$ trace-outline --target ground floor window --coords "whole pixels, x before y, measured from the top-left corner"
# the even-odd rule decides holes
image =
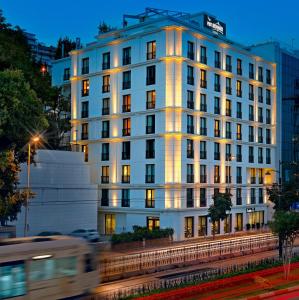
[[[160,227],[160,218],[158,217],[147,217],[147,226],[148,230],[159,229]]]
[[[114,233],[115,233],[116,222],[115,219],[115,214],[105,214],[105,233],[106,235],[110,235]]]
[[[232,220],[232,216],[230,213],[224,220],[224,233],[230,233],[231,231]]]
[[[185,238],[190,238],[194,236],[194,217],[185,217],[185,224],[184,228],[185,232]]]
[[[242,231],[243,229],[243,213],[237,213],[236,216],[235,222],[236,220],[235,229],[237,231]]]
[[[199,216],[198,221],[198,236],[203,236],[207,235],[207,216]]]
[[[217,221],[213,223],[212,224],[212,230],[211,232],[215,234],[220,234],[220,220]]]
[[[254,211],[256,212],[252,212],[248,213],[248,225],[249,223],[252,228],[257,228],[257,229],[264,224],[264,211]]]

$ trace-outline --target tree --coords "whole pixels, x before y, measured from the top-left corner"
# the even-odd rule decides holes
[[[109,25],[104,22],[100,22],[100,24],[98,26],[98,32],[99,34],[103,33],[107,33],[108,32],[116,29],[116,28]]]
[[[55,56],[55,59],[58,59],[63,58],[69,56],[69,52],[75,49],[76,49],[76,41],[71,40],[69,37],[65,37],[59,39],[57,44]]]
[[[274,219],[269,224],[272,231],[280,237],[282,244],[282,257],[284,268],[284,276],[287,281],[290,271],[290,265],[294,243],[296,237],[299,231],[299,213],[291,211],[285,211],[279,210],[274,213]]]
[[[210,205],[209,209],[208,210],[208,216],[210,219],[212,223],[213,227],[213,238],[215,235],[215,226],[217,221],[218,223],[221,219],[223,221],[227,216],[227,211],[230,211],[232,206],[231,198],[231,194],[226,192],[227,193],[217,193],[217,194],[213,196],[214,203]]]

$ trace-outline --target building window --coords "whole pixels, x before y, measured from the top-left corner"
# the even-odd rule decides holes
[[[258,130],[258,143],[263,143],[263,128],[259,127]]]
[[[109,190],[107,189],[102,189],[101,192],[101,206],[109,206]]]
[[[237,97],[242,97],[242,81],[238,80],[237,79],[236,89],[236,93]]]
[[[202,46],[200,48],[200,62],[203,64],[207,64],[207,51],[206,47]]]
[[[105,184],[109,183],[109,166],[102,166],[102,170],[101,183]]]
[[[249,128],[249,142],[254,142],[254,127],[252,126],[247,127]]]
[[[264,180],[263,169],[259,169],[258,172],[259,184],[264,184]]]
[[[249,158],[248,159],[249,163],[254,163],[254,148],[251,146],[249,146],[249,153],[248,151]]]
[[[84,154],[84,162],[88,162],[88,145],[82,145],[82,151]]]
[[[146,116],[146,134],[154,134],[155,132],[155,115],[150,115]]]
[[[232,108],[231,101],[230,100],[226,99],[226,116],[231,116],[232,114],[232,113],[231,106]]]
[[[238,184],[242,184],[242,167],[237,167],[236,170],[236,183]]]
[[[263,88],[262,87],[258,87],[258,101],[261,103],[263,103]]]
[[[226,137],[227,139],[231,139],[231,122],[226,122]]]
[[[220,183],[220,167],[219,165],[215,165],[214,168],[214,183]]]
[[[266,103],[267,105],[271,105],[271,90],[267,89],[266,90]]]
[[[252,100],[253,102],[254,98],[254,86],[251,84],[249,84],[249,93],[248,97],[249,95],[249,100]]]
[[[186,191],[186,207],[189,208],[194,207],[194,200],[193,193],[194,195],[193,191],[193,188],[187,188]]]
[[[147,217],[147,229],[150,231],[157,229],[161,228],[160,227],[160,218],[158,217]]]
[[[194,183],[194,168],[193,164],[187,164],[187,178],[186,182],[189,183]]]
[[[238,162],[242,162],[242,145],[237,145],[236,148],[236,161]]]
[[[258,81],[263,82],[263,67],[259,66],[258,69]]]
[[[214,64],[215,68],[221,68],[221,53],[218,51],[213,52],[215,53],[215,57]]]
[[[124,141],[126,142],[122,142],[122,160],[129,160],[130,158],[130,141]]]
[[[194,144],[193,140],[189,139],[187,139],[187,158],[194,158]]]
[[[187,49],[188,47],[187,53],[187,57],[192,60],[194,60],[194,43],[190,41],[188,41],[187,44]]]
[[[110,69],[110,52],[106,52],[108,53],[103,53],[102,58],[102,70]]]
[[[109,143],[103,143],[102,146],[101,160],[104,161],[109,161]]]
[[[220,92],[221,88],[220,81],[220,75],[218,74],[214,74],[214,91],[219,92]]]
[[[102,93],[105,93],[110,92],[110,75],[106,75],[102,77]]]
[[[194,92],[190,90],[188,90],[187,93],[187,108],[192,109],[194,109]]]
[[[266,109],[266,124],[271,124],[271,113],[270,109]]]
[[[206,169],[206,165],[200,165],[200,183],[205,183],[207,182]]]
[[[237,59],[237,74],[241,76],[242,74],[242,60],[241,59]]]
[[[151,159],[155,158],[155,140],[153,139],[149,139],[151,140],[146,140],[146,159]]]
[[[240,119],[242,119],[242,103],[241,102],[237,102],[237,110],[236,117]]]
[[[231,95],[232,93],[232,89],[231,78],[227,77],[226,78],[226,94],[227,94]]]
[[[123,126],[122,135],[125,136],[130,136],[131,134],[131,118],[124,118],[123,121]]]
[[[256,169],[255,168],[251,168],[250,171],[250,183],[252,184],[256,184]]]
[[[207,88],[207,74],[206,70],[202,70],[201,68],[200,73],[200,87],[203,88]]]
[[[206,236],[207,234],[207,216],[199,216],[198,219],[198,236]]]
[[[259,188],[259,203],[262,204],[263,204],[263,188]]]
[[[148,66],[146,70],[146,85],[153,85],[155,84],[156,74],[156,67],[154,66]]]
[[[187,133],[193,134],[194,132],[194,117],[191,115],[187,115]]]
[[[65,68],[64,71],[63,79],[64,81],[68,81],[70,78],[70,68]]]
[[[232,224],[231,226],[232,220],[232,216],[233,215],[229,214],[224,218],[224,233],[230,233],[232,229]]]
[[[248,115],[249,121],[254,121],[254,109],[253,105],[249,105],[249,117]]]
[[[145,207],[148,208],[154,208],[155,206],[155,197],[154,199],[155,194],[155,190],[153,189],[146,189],[146,194]]]
[[[147,42],[147,60],[155,59],[156,57],[156,41],[149,41],[151,42]]]
[[[266,144],[271,144],[271,129],[266,129]]]
[[[89,102],[87,101],[85,101],[81,103],[81,118],[88,118],[89,114]]]
[[[132,88],[131,87],[131,71],[126,71],[124,72],[123,73],[123,79],[122,88],[123,90],[128,89]]]
[[[206,207],[207,205],[206,189],[207,188],[200,188],[200,207]]]
[[[153,164],[146,164],[146,170],[145,179],[145,183],[154,183],[155,181],[155,165]]]
[[[237,140],[242,140],[242,124],[237,124],[237,129],[236,136]]]
[[[130,165],[122,165],[122,183],[130,183]]]
[[[102,121],[102,138],[109,138],[110,134],[110,121],[108,120],[104,121]]]
[[[81,126],[81,139],[84,140],[88,140],[88,123],[83,123]]]
[[[127,48],[123,48],[123,65],[126,65],[131,64],[131,47],[125,47]]]
[[[256,204],[256,203],[255,188],[251,188],[250,191],[250,204]]]
[[[89,58],[83,58],[82,61],[82,66],[81,73],[82,75],[90,73],[89,72]]]
[[[146,94],[147,98],[146,103],[146,109],[153,109],[155,108],[156,100],[156,91],[154,90],[150,91],[147,91]]]
[[[109,115],[110,113],[110,98],[103,98],[102,101],[102,115]]]
[[[200,141],[200,159],[207,159],[207,154],[206,145],[206,141]]]
[[[205,135],[206,137],[207,133],[207,119],[203,117],[200,117],[200,135]]]
[[[226,71],[231,72],[232,72],[232,59],[230,55],[226,55]]]
[[[254,77],[254,65],[251,63],[249,63],[249,77],[250,79],[254,79],[255,75]]]
[[[122,189],[122,193],[121,204],[122,207],[130,207],[130,190],[128,189]]]
[[[207,105],[206,94],[200,94],[200,111],[205,112],[207,112]]]
[[[263,123],[263,108],[262,107],[258,107],[258,122]]]
[[[185,217],[185,238],[190,238],[194,237],[194,217]]]
[[[225,151],[226,149],[225,156],[225,160],[227,161],[231,161],[232,157],[231,150],[231,144],[225,144]]]
[[[236,213],[235,224],[236,225],[235,228],[236,231],[242,231],[243,229],[243,213]]]
[[[127,95],[123,95],[123,101],[122,110],[125,114],[125,112],[130,112],[131,110],[131,95],[129,94]]]
[[[105,234],[107,235],[111,235],[115,233],[116,224],[115,215],[116,214],[105,214]]]
[[[266,82],[267,84],[271,84],[271,70],[267,69],[266,72]]]
[[[271,149],[267,148],[266,151],[266,164],[271,164]]]
[[[89,94],[89,81],[87,78],[86,80],[82,80],[82,88],[81,93],[82,97],[90,95]]]
[[[218,97],[214,97],[214,114],[220,114],[220,98]]]
[[[220,220],[217,221],[213,223],[212,224],[211,229],[213,234],[220,234]]]
[[[236,205],[242,205],[242,190],[241,188],[237,188],[236,191]]]
[[[214,160],[220,160],[220,143],[216,142],[214,142]]]
[[[226,181],[226,183],[231,183],[231,166],[225,166]]]
[[[187,66],[187,84],[192,85],[194,85],[194,68],[191,66]]]
[[[214,136],[216,137],[220,137],[220,120],[215,120],[214,123]]]

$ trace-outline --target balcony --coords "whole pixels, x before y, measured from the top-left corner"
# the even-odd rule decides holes
[[[225,71],[226,70],[228,72],[232,72],[232,65],[231,64],[227,64],[226,67]]]
[[[155,151],[151,150],[152,151],[146,151],[146,159],[151,159],[155,158]]]
[[[187,76],[187,84],[192,85],[194,85],[194,77],[192,76]]]
[[[194,157],[194,151],[192,150],[187,150],[187,158],[189,158],[193,159]]]
[[[232,94],[232,88],[230,87],[226,87],[226,94],[232,95],[230,94]]]
[[[102,65],[102,70],[110,69],[110,62],[103,62]]]
[[[155,126],[148,126],[147,124],[146,129],[146,134],[154,134],[155,132]]]
[[[214,129],[214,137],[220,137],[220,130],[218,129]]]
[[[187,174],[187,183],[194,183],[194,175],[192,174]]]
[[[236,183],[238,184],[242,184],[242,176],[237,176],[236,179]]]
[[[249,155],[248,159],[249,163],[254,163],[254,156],[253,155]]]
[[[108,161],[109,159],[109,153],[102,153],[101,156],[101,160],[104,161]]]
[[[249,100],[254,100],[254,94],[253,93],[249,93]]]
[[[110,113],[110,108],[108,107],[103,107],[102,110],[102,115],[109,115]]]
[[[214,63],[214,67],[217,68],[221,68],[221,62],[217,60],[215,60]]]
[[[214,84],[214,91],[219,92],[220,92],[221,88],[220,84]]]
[[[81,135],[81,140],[88,140],[88,132],[82,132]]]
[[[214,183],[220,183],[220,176],[214,176]]]
[[[206,80],[202,80],[201,78],[200,83],[200,87],[203,88],[207,88],[207,81]]]
[[[102,85],[102,93],[106,93],[110,92],[110,85]]]
[[[154,85],[155,83],[155,77],[153,76],[151,77],[147,77],[146,80],[146,85]]]
[[[193,52],[189,51],[187,53],[187,58],[191,59],[189,60],[194,60],[194,52],[192,51]]]
[[[123,57],[122,64],[125,65],[131,64],[131,57],[127,56],[129,57]]]
[[[220,114],[220,107],[216,106],[214,108],[214,114]]]
[[[122,154],[122,160],[129,160],[130,158],[130,153],[128,152],[123,151]]]
[[[102,138],[109,138],[109,131],[107,130],[102,130]]]
[[[131,81],[123,81],[122,86],[123,91],[125,89],[130,89],[131,87]]]
[[[187,101],[187,108],[192,109],[194,109],[194,101]]]
[[[105,184],[109,183],[109,176],[101,176],[101,183]]]
[[[145,183],[154,183],[155,181],[155,176],[153,175],[145,175]]]
[[[207,152],[205,151],[200,151],[200,159],[206,159],[207,157]]]
[[[242,162],[242,155],[241,154],[237,154],[236,157],[236,161],[238,162]]]
[[[200,135],[202,135],[206,136],[207,134],[207,128],[200,128]]]
[[[220,160],[220,152],[214,152],[214,160]]]
[[[205,175],[200,175],[200,183],[206,183],[207,181],[207,176]]]
[[[81,73],[82,75],[90,73],[89,72],[89,67],[84,67],[81,69]]]
[[[194,126],[192,125],[187,125],[187,133],[194,134]]]
[[[146,109],[154,109],[155,107],[155,101],[147,101],[146,104]]]
[[[131,134],[131,128],[123,128],[122,131],[122,135],[125,136],[130,136]]]
[[[207,104],[200,104],[200,111],[205,112],[207,112]]]
[[[130,175],[122,175],[122,183],[130,183]]]
[[[152,52],[147,52],[146,56],[147,58],[147,60],[151,60],[156,58],[156,52],[154,51]]]
[[[205,64],[206,66],[208,59],[206,56],[201,55],[200,58],[200,63]]]
[[[123,104],[122,107],[122,112],[126,113],[124,112],[130,112],[131,110],[131,104]]]

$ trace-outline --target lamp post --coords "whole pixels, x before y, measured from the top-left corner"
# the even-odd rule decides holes
[[[30,192],[30,173],[31,155],[31,143],[37,143],[40,139],[40,137],[38,136],[33,136],[28,143],[28,150],[27,169],[27,189],[25,207],[25,214],[24,233],[24,237],[26,237],[28,232],[28,207]]]

